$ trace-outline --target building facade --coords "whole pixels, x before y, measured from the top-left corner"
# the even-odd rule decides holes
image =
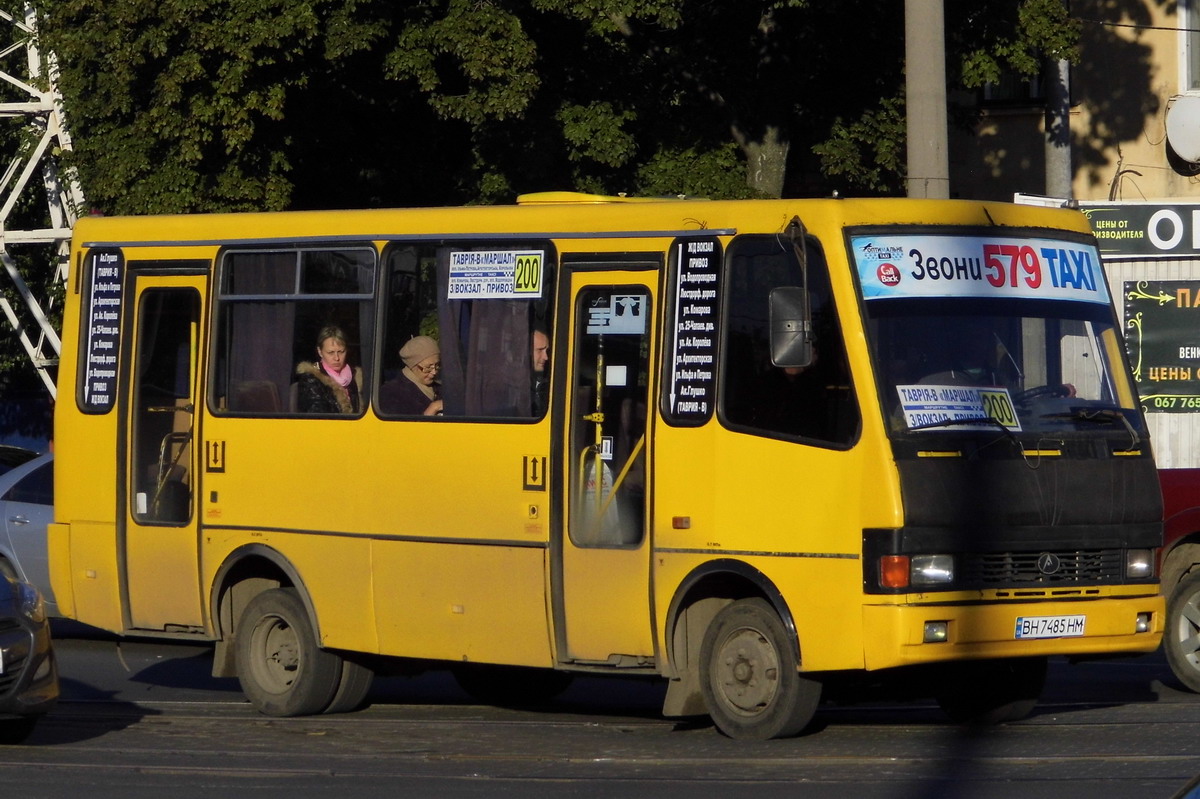
[[[1070,14],[1082,24],[1080,60],[1069,69],[1070,183],[1074,198],[1080,201],[1142,201],[1165,200],[1200,201],[1200,0],[1069,0]],[[952,197],[1009,200],[1017,193],[1047,193],[1045,137],[1046,80],[1040,80],[1003,82],[969,98],[957,98],[964,107],[978,109],[978,121],[973,129],[951,129],[950,166]]]

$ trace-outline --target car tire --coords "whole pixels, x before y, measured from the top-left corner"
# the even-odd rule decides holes
[[[1166,626],[1163,643],[1169,666],[1176,677],[1185,687],[1194,692],[1200,693],[1200,570],[1195,570],[1179,582],[1171,593],[1167,606]]]

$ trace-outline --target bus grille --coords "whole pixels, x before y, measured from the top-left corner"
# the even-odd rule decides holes
[[[1024,585],[1041,586],[1072,584],[1120,582],[1122,575],[1123,553],[1118,549],[1041,552],[973,553],[960,557],[959,584],[983,586],[1020,586]],[[1057,568],[1048,574],[1038,565],[1045,555],[1053,556],[1047,570],[1053,567],[1053,560],[1057,558]]]

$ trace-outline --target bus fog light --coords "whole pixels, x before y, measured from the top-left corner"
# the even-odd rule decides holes
[[[953,559],[951,555],[913,555],[911,559],[911,578],[913,585],[923,585],[944,584],[952,582],[954,578]]]
[[[941,643],[948,641],[948,621],[926,621],[924,624],[924,630],[923,643]]]
[[[1148,612],[1137,613],[1136,620],[1135,629],[1137,633],[1142,633],[1149,632],[1151,629],[1152,614]]]
[[[1143,578],[1153,576],[1153,554],[1151,550],[1143,549],[1131,549],[1126,552],[1126,577],[1131,578]]]

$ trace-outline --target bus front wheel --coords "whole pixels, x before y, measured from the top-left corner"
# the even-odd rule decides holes
[[[264,715],[284,717],[316,714],[326,709],[334,699],[341,681],[341,657],[317,646],[316,638],[303,604],[296,590],[290,587],[261,592],[248,603],[236,632],[236,659],[239,678],[243,691],[254,706]]]
[[[1175,676],[1190,690],[1200,693],[1200,571],[1195,571],[1181,581],[1172,592],[1167,607],[1167,621],[1163,644],[1170,667]]]
[[[815,714],[821,695],[821,683],[800,675],[795,645],[773,607],[761,598],[749,598],[733,602],[718,613],[706,632],[701,651],[701,683],[705,701],[713,722],[722,733],[734,739],[761,740],[795,736],[810,722]]]

